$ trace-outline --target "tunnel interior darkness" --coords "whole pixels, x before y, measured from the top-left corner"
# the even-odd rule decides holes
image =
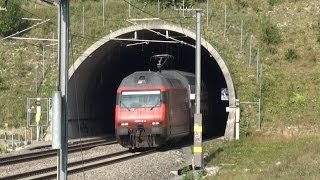
[[[70,126],[74,126],[79,127],[75,124],[80,123],[80,129],[82,136],[104,134],[114,134],[114,111],[116,99],[116,91],[123,78],[136,71],[156,70],[156,61],[150,61],[150,57],[157,54],[169,54],[175,57],[165,64],[164,69],[173,69],[195,73],[195,48],[181,43],[155,42],[142,43],[137,41],[109,40],[107,43],[103,44],[87,57],[70,77],[68,88],[68,103],[69,109],[68,113],[69,127],[70,131],[78,131],[78,128],[70,128]],[[221,100],[221,88],[227,88],[226,81],[220,68],[208,50],[202,46],[201,50],[202,68],[201,79],[206,85],[208,93],[208,99],[210,111],[207,121],[208,125],[203,127],[206,137],[223,136],[225,132],[228,115],[226,108],[230,102]],[[137,31],[137,39],[146,40],[173,41],[143,28],[142,30]],[[183,34],[177,32],[160,29],[153,29],[163,34],[169,33],[170,36],[194,46],[195,40]],[[129,32],[119,36],[116,38],[130,39],[134,38],[134,32]],[[74,135],[79,133],[73,132]]]

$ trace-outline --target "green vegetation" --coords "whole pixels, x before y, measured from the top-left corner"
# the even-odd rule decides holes
[[[281,42],[281,36],[279,30],[276,25],[274,25],[270,19],[263,19],[262,26],[262,39],[267,45],[278,44]]]
[[[6,6],[7,11],[0,11],[0,36],[4,37],[23,29],[28,25],[27,21],[21,19],[23,16],[23,12],[21,12],[19,5],[15,3],[17,3],[17,1],[8,1],[7,8]],[[0,5],[4,4],[4,0],[0,0]]]
[[[256,57],[256,50],[260,48],[260,59],[263,64],[262,104],[262,114],[263,128],[275,127],[282,128],[293,123],[309,124],[305,122],[315,122],[320,115],[319,94],[317,90],[320,83],[318,76],[319,69],[317,51],[320,47],[320,43],[316,43],[314,39],[319,33],[319,18],[312,13],[310,8],[319,8],[319,1],[313,0],[275,2],[258,0],[249,1],[245,0],[226,1],[227,9],[227,31],[226,38],[223,37],[224,25],[224,9],[225,1],[221,0],[209,3],[209,26],[203,26],[202,32],[203,38],[212,44],[229,66],[232,73],[237,90],[238,96],[241,101],[259,101],[259,88],[255,76],[256,70],[254,65],[248,68],[249,44],[250,38],[253,34],[253,56]],[[0,55],[0,108],[0,127],[7,123],[11,126],[24,126],[26,114],[25,106],[27,97],[50,97],[55,84],[56,75],[56,47],[50,46],[50,42],[5,40],[1,42]],[[108,0],[106,4],[109,10],[105,12],[105,26],[101,25],[103,20],[102,15],[101,0],[91,1],[79,1],[71,1],[71,58],[70,63],[74,62],[89,46],[112,31],[132,25],[125,20],[128,15],[126,1]],[[32,29],[24,36],[48,38],[56,37],[56,8],[52,6],[41,5],[30,2],[21,1],[21,10],[27,17],[34,18],[51,19],[49,22]],[[247,135],[257,127],[257,106],[253,106],[241,105],[242,132]],[[170,6],[162,7],[160,16],[169,23],[179,24],[190,29],[194,29],[194,18],[171,18],[181,16]],[[157,7],[155,3],[149,3],[145,8],[148,14],[138,9],[144,7],[144,2],[134,1],[131,13],[132,17],[139,18],[157,16]],[[294,98],[296,93],[304,96],[303,108],[297,108],[297,102]],[[240,52],[240,29],[241,19],[244,23],[242,52]],[[45,78],[42,77],[42,46],[45,51]],[[206,2],[194,1],[194,7],[206,8]],[[82,32],[82,11],[84,7],[85,13],[85,28]],[[273,6],[273,10],[268,9],[271,2]],[[37,22],[28,21],[32,26]],[[205,16],[202,21],[206,21]]]
[[[278,178],[289,179],[295,178],[302,179],[319,179],[318,171],[320,155],[319,138],[310,138],[306,137],[289,139],[283,137],[293,135],[306,136],[319,133],[320,102],[319,79],[320,65],[320,58],[317,53],[320,48],[320,17],[314,13],[320,11],[320,1],[316,0],[283,1],[271,0],[217,0],[209,2],[209,22],[207,27],[204,15],[203,20],[202,37],[208,41],[219,53],[228,65],[232,73],[237,91],[237,95],[240,101],[252,101],[257,102],[259,98],[259,86],[255,77],[256,73],[255,65],[248,67],[249,47],[250,36],[253,36],[254,57],[257,49],[260,48],[260,59],[263,64],[262,81],[262,133],[274,135],[268,136],[261,136],[256,134],[257,126],[257,105],[241,105],[241,140],[234,142],[224,142],[220,144],[207,145],[205,150],[209,153],[208,164],[218,166],[222,168],[217,177],[210,178],[225,179],[274,179]],[[50,42],[8,40],[0,40],[0,129],[6,123],[11,127],[20,127],[26,125],[26,98],[31,97],[50,97],[55,86],[56,78],[56,66],[57,48]],[[102,37],[118,29],[133,25],[126,21],[128,14],[126,1],[110,0],[106,2],[107,10],[105,16],[105,26],[103,26],[101,0],[78,1],[71,1],[71,58],[70,63],[74,62],[85,50]],[[57,37],[56,8],[52,6],[40,5],[33,2],[15,1],[22,7],[11,11],[21,17],[23,12],[25,17],[51,19],[48,23],[37,27],[20,36],[50,38]],[[192,14],[187,18],[173,18],[180,16],[179,12],[173,10],[171,6],[161,6],[161,17],[167,21],[194,30],[194,18],[190,18]],[[135,8],[144,8],[144,1],[130,1],[135,5],[132,9],[131,16],[137,18],[158,16],[156,3],[149,3],[145,8],[147,14]],[[0,25],[0,29],[5,28],[4,36],[14,32],[23,26],[9,25],[15,29],[9,31],[7,26]],[[206,1],[189,1],[196,8],[206,9]],[[13,21],[5,11],[0,11],[0,23],[7,21]],[[226,2],[227,8],[227,34],[224,38],[224,6]],[[240,50],[240,29],[241,19],[244,23],[242,52]],[[44,77],[42,77],[42,50],[43,46],[45,51],[44,62]],[[84,7],[85,13],[85,28],[82,32],[82,11]],[[289,127],[297,127],[297,131],[288,131]],[[31,26],[37,22],[28,21]],[[23,22],[19,17],[15,22]],[[191,173],[186,169],[186,174]]]
[[[278,0],[268,0],[269,5],[272,6],[274,6],[277,2],[278,4]]]
[[[184,167],[181,171],[181,175],[182,174],[184,180],[186,180],[203,179],[203,178],[207,173],[205,169],[197,170],[195,173],[193,172],[191,167],[189,166]]]
[[[7,88],[6,81],[5,83],[4,77],[3,79],[0,75],[0,91],[6,90]]]
[[[290,102],[296,105],[297,106],[303,106],[304,105],[306,100],[304,96],[297,93],[294,93],[294,95],[291,100]]]
[[[8,152],[4,149],[6,148],[0,145],[0,154],[1,154]]]
[[[217,175],[206,179],[286,179],[316,179],[320,178],[319,172],[320,154],[320,142],[319,137],[309,137],[288,139],[280,136],[264,136],[255,134],[255,136],[247,137],[235,142],[209,143],[206,145],[209,155],[207,159],[207,166],[219,166],[220,170]]]
[[[245,8],[249,6],[247,0],[236,0],[236,2],[241,8]]]
[[[186,7],[191,7],[195,5],[196,1],[199,2],[204,2],[207,0],[163,0],[159,1],[161,4],[162,7],[164,4],[165,8],[167,6],[182,6],[184,5]],[[139,0],[139,2],[145,3],[147,2],[156,4],[157,2],[158,1],[150,0]]]

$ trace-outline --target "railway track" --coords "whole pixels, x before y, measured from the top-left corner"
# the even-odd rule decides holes
[[[5,157],[1,157],[0,160],[0,167],[18,163],[40,159],[56,156],[57,154],[57,150],[53,149],[46,149],[36,152],[28,153],[17,155]],[[97,139],[99,140],[86,140],[85,142],[77,144],[73,144],[68,146],[68,153],[78,152],[83,150],[87,150],[97,146],[109,145],[118,143],[113,139],[114,140]]]
[[[68,163],[68,175],[90,170],[96,168],[124,161],[142,156],[150,154],[156,151],[156,149],[152,149],[146,151],[133,153],[127,150],[118,152],[117,153],[109,154],[102,156],[96,157],[74,162]],[[57,171],[56,173],[57,167],[55,166],[53,167],[45,168],[36,170],[34,171],[26,172],[14,175],[3,177],[0,178],[1,179],[6,179],[4,180],[11,179],[55,179],[57,175]]]

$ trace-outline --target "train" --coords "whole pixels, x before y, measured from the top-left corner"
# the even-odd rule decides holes
[[[162,71],[137,71],[124,78],[117,89],[115,112],[115,135],[119,144],[126,148],[133,149],[138,148],[159,147],[172,140],[178,140],[193,135],[193,120],[195,109],[195,74],[176,70],[164,70]],[[204,84],[202,82],[201,100],[202,114],[206,116],[208,110],[206,109],[207,95]],[[206,117],[202,119],[206,121]]]

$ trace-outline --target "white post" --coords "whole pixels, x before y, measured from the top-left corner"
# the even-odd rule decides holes
[[[182,3],[183,9],[183,17],[185,17],[185,0],[183,0],[183,5]]]
[[[256,74],[257,82],[259,82],[259,48],[257,51],[257,57],[256,70]]]
[[[25,139],[25,144],[27,144],[27,128],[25,128],[25,134],[24,141]]]
[[[252,35],[250,36],[250,40],[249,45],[250,43],[249,48],[249,66],[250,68],[251,64],[252,59],[251,61],[252,55]]]
[[[209,12],[208,14],[209,9],[208,6],[208,1],[210,0],[207,0],[207,15],[206,22],[207,20],[207,25],[208,27],[208,23],[209,19],[208,21],[209,14],[208,16]]]
[[[160,4],[159,0],[158,1],[158,18],[160,18]]]
[[[262,63],[260,63],[260,91],[259,106],[259,130],[261,127],[261,114],[262,100],[262,72],[263,74],[262,67]]]
[[[54,60],[55,58],[55,45],[52,45],[52,54],[53,52],[52,57]],[[55,37],[55,33],[53,33],[53,40]]]
[[[12,139],[11,145],[12,143],[12,150],[14,146],[14,144],[13,140],[14,142],[13,137],[13,128],[12,130],[12,136],[11,141]]]
[[[31,130],[30,141],[32,144],[33,138],[33,127],[31,125],[30,130]]]
[[[128,15],[130,19],[131,17],[131,0],[129,0],[128,9]]]
[[[38,73],[38,62],[35,67],[35,93],[36,97],[38,93],[38,75],[37,77]]]
[[[103,26],[105,26],[105,0],[103,0]]]
[[[226,27],[227,19],[226,21],[227,17],[227,7],[225,2],[225,13],[224,26],[224,39],[226,36]]]
[[[243,20],[241,20],[241,31],[240,44],[240,50],[242,53],[243,39]]]
[[[85,27],[84,22],[84,6],[83,4],[82,11],[82,35],[84,38],[84,25]]]
[[[240,130],[240,103],[239,99],[236,99],[236,110],[235,108],[236,112],[236,140],[240,139],[239,138]]]
[[[36,135],[36,140],[39,141],[40,131],[40,127],[38,122],[37,124],[37,135],[36,133],[37,137]]]
[[[7,133],[5,131],[5,150],[7,150],[8,143],[7,142]]]

